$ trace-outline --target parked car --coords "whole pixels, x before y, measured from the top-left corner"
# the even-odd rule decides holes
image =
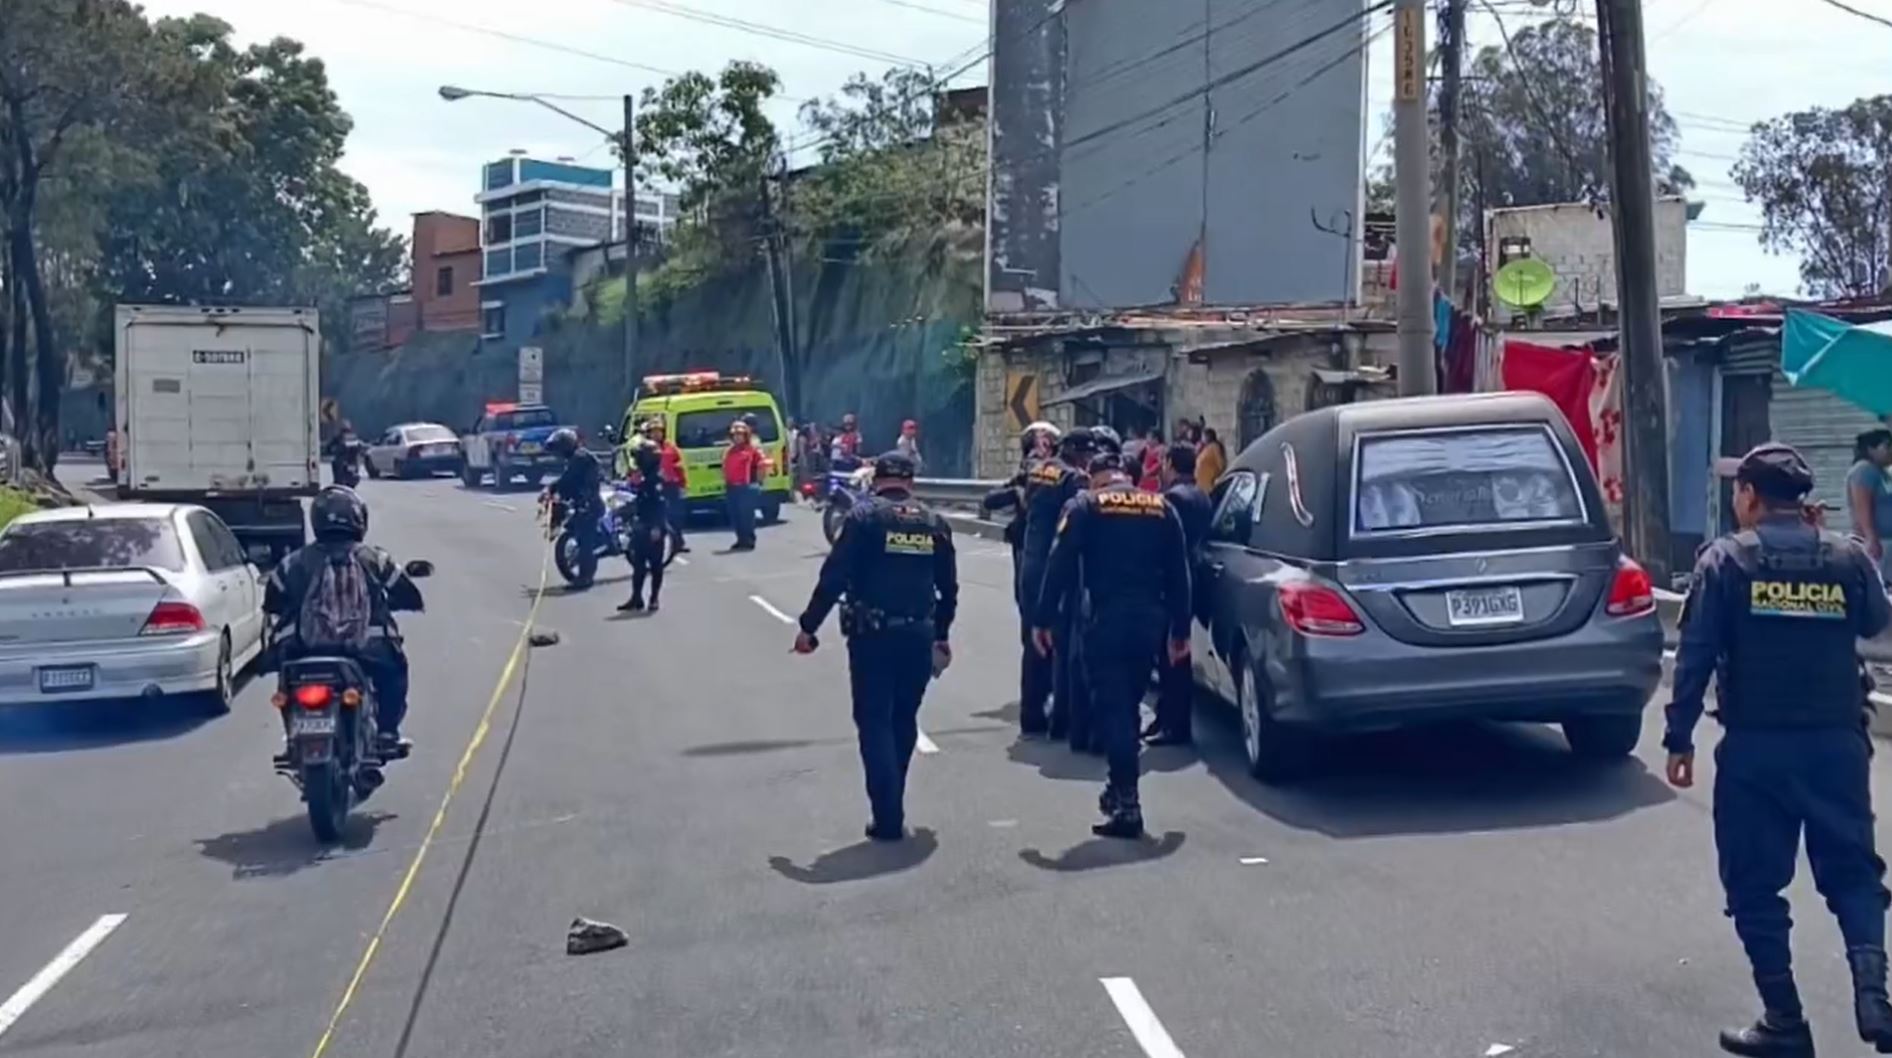
[[[262,652],[266,637],[260,576],[230,529],[209,510],[191,505],[113,504],[25,513],[0,531],[0,706],[68,700],[192,695],[214,714],[229,710],[236,676]]]
[[[1265,782],[1292,778],[1310,765],[1310,734],[1355,732],[1465,719],[1560,723],[1574,752],[1611,759],[1634,752],[1644,707],[1660,676],[1662,637],[1649,576],[1623,552],[1608,522],[1601,493],[1572,429],[1552,403],[1536,393],[1507,393],[1379,401],[1320,409],[1287,420],[1244,450],[1214,490],[1215,513],[1197,576],[1194,666],[1198,683],[1239,709],[1250,770]]]
[[[366,455],[366,471],[371,478],[379,478],[385,473],[402,479],[443,474],[460,475],[465,467],[464,450],[458,437],[446,426],[430,423],[407,423],[390,428],[368,448]]]

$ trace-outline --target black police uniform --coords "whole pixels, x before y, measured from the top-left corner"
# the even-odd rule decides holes
[[[321,539],[294,552],[273,570],[265,585],[262,612],[277,620],[289,622],[279,641],[279,656],[292,659],[302,655],[302,648],[294,633],[294,622],[322,567],[332,562],[353,560],[362,564],[372,612],[368,641],[354,656],[374,686],[377,728],[385,741],[397,740],[408,705],[409,666],[399,628],[393,616],[398,611],[422,611],[425,602],[417,586],[385,550],[349,539]]]
[[[820,572],[818,582],[797,624],[812,637],[842,597],[842,632],[847,636],[853,709],[872,817],[867,835],[878,840],[896,840],[904,834],[904,788],[909,764],[918,738],[917,714],[933,670],[934,645],[946,643],[957,610],[958,586],[955,554],[950,526],[940,517],[913,499],[907,482],[915,475],[911,459],[891,452],[875,461],[877,495],[851,509]]]
[[[549,487],[549,492],[565,504],[564,524],[569,527],[578,546],[580,581],[589,581],[595,569],[602,502],[600,491],[603,479],[603,469],[592,453],[580,447],[567,456],[565,465],[560,475]]]
[[[1110,836],[1134,836],[1143,832],[1138,788],[1140,704],[1149,682],[1150,661],[1165,638],[1186,639],[1190,620],[1190,581],[1185,538],[1181,522],[1164,497],[1123,482],[1077,496],[1070,504],[1060,524],[1038,606],[1036,628],[1055,628],[1073,598],[1081,595],[1081,654],[1093,699],[1092,704],[1109,763],[1109,784],[1100,805],[1111,820],[1094,830]],[[1092,474],[1120,467],[1120,456],[1102,456],[1091,465]]]
[[[628,538],[633,589],[630,599],[620,607],[620,611],[640,611],[645,609],[645,586],[647,578],[650,585],[648,608],[653,611],[659,610],[665,570],[669,557],[666,553],[666,542],[674,540],[667,516],[669,499],[667,483],[662,479],[660,456],[656,447],[647,445],[637,449],[633,457],[639,477],[634,487]]]
[[[1758,526],[1712,542],[1699,555],[1683,616],[1664,745],[1671,753],[1688,754],[1711,674],[1718,674],[1718,718],[1726,731],[1717,749],[1713,814],[1720,871],[1730,916],[1746,952],[1766,1013],[1758,1025],[1723,1035],[1723,1048],[1742,1054],[1811,1055],[1812,1045],[1791,971],[1789,905],[1781,893],[1793,877],[1802,830],[1816,885],[1837,918],[1853,969],[1862,1036],[1892,1054],[1892,1010],[1885,1010],[1885,918],[1888,901],[1883,862],[1876,853],[1869,785],[1869,738],[1863,730],[1861,690],[1855,638],[1875,636],[1892,618],[1873,563],[1852,539],[1813,528],[1795,511],[1767,516]],[[1799,455],[1784,445],[1765,445],[1744,458],[1738,478],[1774,477],[1796,495],[1811,487],[1812,477]]]
[[[1051,733],[1055,738],[1064,735],[1072,717],[1071,686],[1060,679],[1056,659],[1043,657],[1034,647],[1031,636],[1033,611],[1044,581],[1060,515],[1066,503],[1085,489],[1089,477],[1070,460],[1088,452],[1087,435],[1080,429],[1067,434],[1059,456],[1034,461],[1020,477],[1021,530],[1017,574],[1014,583],[1015,601],[1020,617],[1021,648],[1020,703],[1020,730],[1025,734]],[[1060,626],[1053,630],[1060,637],[1068,636],[1069,626]],[[1052,701],[1050,716],[1045,715],[1047,698]]]
[[[1193,682],[1191,661],[1171,662],[1164,651],[1158,658],[1161,677],[1153,733],[1174,741],[1187,742],[1192,740],[1192,710]],[[1213,514],[1210,498],[1191,480],[1180,480],[1163,491],[1163,495],[1178,516],[1182,525],[1192,575],[1206,538]]]

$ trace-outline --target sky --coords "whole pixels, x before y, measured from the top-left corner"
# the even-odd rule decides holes
[[[232,24],[240,42],[292,36],[326,62],[333,87],[356,123],[342,167],[368,187],[385,223],[404,230],[410,214],[431,209],[471,213],[481,165],[513,149],[607,165],[612,157],[601,135],[528,103],[476,98],[447,104],[436,92],[443,83],[491,91],[545,94],[601,127],[621,124],[621,94],[660,84],[666,75],[746,59],[767,63],[782,75],[784,96],[771,114],[793,144],[799,100],[831,94],[855,71],[876,74],[899,61],[954,70],[983,51],[987,0],[538,0],[530,4],[485,0],[144,0],[151,16],[210,13]],[[1757,241],[1759,210],[1743,201],[1728,172],[1749,123],[1810,105],[1841,106],[1861,96],[1892,92],[1892,29],[1841,11],[1820,0],[1644,0],[1649,66],[1681,128],[1681,162],[1696,176],[1706,209],[1688,237],[1688,290],[1709,297],[1737,297],[1752,283],[1769,293],[1793,294],[1798,286],[1797,261],[1763,252]],[[1369,142],[1377,141],[1391,95],[1391,41],[1386,34],[1369,51],[1366,109]],[[1472,47],[1503,43],[1495,17],[1474,2],[1469,34]],[[1503,26],[1512,35],[1535,19],[1520,0],[1501,0]],[[1848,0],[1854,6],[1892,19],[1892,0]],[[750,25],[713,25],[677,15],[677,9]],[[979,84],[985,69],[979,62],[957,84]],[[1591,0],[1562,0],[1593,21]],[[755,26],[808,40],[787,40],[755,31]]]

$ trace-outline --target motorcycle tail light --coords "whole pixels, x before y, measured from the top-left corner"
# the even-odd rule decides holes
[[[310,684],[295,688],[294,695],[296,702],[304,708],[313,710],[322,709],[328,705],[332,697],[332,691],[330,687],[320,684]]]
[[[352,687],[342,692],[341,702],[344,707],[351,709],[358,708],[362,703],[362,695],[360,691]]]

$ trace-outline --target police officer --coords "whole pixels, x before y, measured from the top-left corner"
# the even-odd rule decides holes
[[[928,681],[950,662],[949,632],[957,610],[958,584],[952,534],[947,522],[912,498],[915,464],[904,454],[890,451],[874,461],[874,496],[850,510],[837,541],[822,565],[817,584],[801,617],[793,652],[806,655],[818,649],[816,634],[830,611],[842,598],[842,630],[847,639],[853,707],[872,818],[865,831],[871,841],[899,841],[905,836],[903,800],[907,769],[918,738],[917,715]]]
[[[1195,482],[1196,450],[1192,444],[1177,442],[1166,449],[1160,473],[1166,499],[1182,522],[1192,575],[1212,519],[1212,505],[1207,495]],[[1193,681],[1190,662],[1186,659],[1179,662],[1164,656],[1158,658],[1160,676],[1156,715],[1144,736],[1151,746],[1188,745],[1193,741],[1192,723]]]
[[[1679,788],[1694,781],[1694,733],[1711,673],[1718,673],[1718,718],[1726,731],[1717,749],[1713,814],[1719,865],[1730,916],[1751,964],[1764,1012],[1755,1025],[1721,1033],[1722,1049],[1742,1056],[1812,1056],[1814,1046],[1790,967],[1789,906],[1781,893],[1793,877],[1802,831],[1817,887],[1838,920],[1853,977],[1857,1029],[1881,1053],[1892,1053],[1892,1008],[1887,1001],[1886,908],[1883,861],[1876,855],[1855,638],[1877,635],[1892,616],[1871,559],[1855,541],[1808,525],[1803,501],[1814,476],[1798,452],[1785,445],[1767,443],[1746,454],[1735,470],[1734,509],[1741,531],[1705,546],[1697,563],[1684,613],[1667,721],[1668,779]]]
[[[1099,802],[1106,821],[1091,828],[1099,837],[1138,838],[1144,833],[1138,789],[1140,704],[1149,684],[1150,662],[1167,637],[1167,657],[1172,664],[1188,658],[1191,584],[1182,522],[1163,496],[1135,488],[1124,472],[1120,453],[1104,452],[1093,457],[1089,469],[1094,489],[1074,498],[1061,521],[1037,611],[1034,636],[1038,648],[1049,655],[1055,645],[1053,631],[1073,597],[1081,594],[1081,655],[1089,683],[1095,720],[1109,760],[1109,782]]]
[[[604,471],[595,456],[580,445],[576,431],[569,428],[559,428],[545,441],[545,450],[566,459],[560,475],[541,495],[541,501],[554,498],[562,502],[563,510],[553,525],[554,529],[569,523],[577,548],[577,585],[588,587],[596,573],[598,538],[602,508],[601,488]]]
[[[1050,422],[1038,421],[1028,425],[1021,434],[1020,470],[1002,486],[987,493],[982,502],[982,510],[988,514],[1008,510],[1014,512],[1004,529],[1003,538],[1011,549],[1015,591],[1018,583],[1025,525],[1024,493],[1030,473],[1040,463],[1055,458],[1061,435],[1059,428]],[[1021,638],[1028,639],[1028,631]]]
[[[1042,585],[1059,515],[1065,503],[1081,491],[1086,479],[1080,467],[1090,452],[1090,432],[1081,428],[1062,435],[1057,457],[1033,459],[1014,481],[1013,495],[1020,515],[1014,523],[1022,525],[1014,586],[1015,601],[1020,617],[1021,670],[1020,677],[1020,736],[1033,739],[1048,734],[1061,738],[1069,713],[1068,688],[1059,689],[1054,659],[1039,653],[1031,641],[1032,615]],[[1046,714],[1047,698],[1055,698],[1050,718]],[[1003,497],[987,496],[988,508]],[[1035,447],[1039,442],[1029,435],[1026,442]]]

